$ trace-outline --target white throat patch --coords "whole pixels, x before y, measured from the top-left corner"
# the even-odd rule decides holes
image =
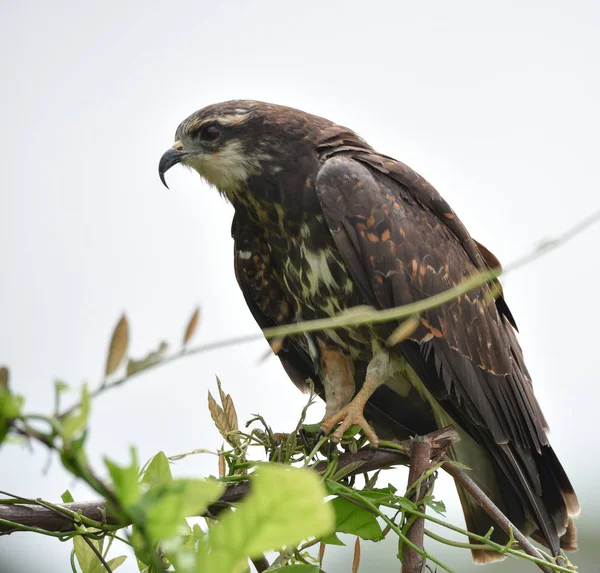
[[[251,175],[256,174],[260,168],[258,157],[249,155],[245,153],[241,142],[234,140],[228,142],[220,149],[212,153],[188,156],[182,163],[194,169],[209,183],[217,187],[219,191],[229,197],[235,194]]]

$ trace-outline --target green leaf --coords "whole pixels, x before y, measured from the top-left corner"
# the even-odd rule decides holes
[[[61,496],[63,503],[70,503],[74,502],[74,499],[70,491],[67,489]]]
[[[55,391],[57,394],[65,391],[69,389],[69,384],[59,379],[55,379],[54,383],[55,385]]]
[[[142,478],[142,483],[148,484],[152,486],[167,484],[172,481],[172,476],[168,459],[162,451],[157,454],[153,458],[146,469]]]
[[[196,573],[196,550],[197,542],[204,538],[205,534],[198,524],[194,524],[192,528],[189,528],[187,534],[183,536],[182,541],[180,538],[178,546],[176,541],[174,550],[170,548],[168,543],[163,543],[161,547],[177,573]]]
[[[423,500],[426,506],[430,507],[433,511],[443,516],[445,516],[447,510],[445,505],[443,501],[439,500],[435,500],[432,496],[426,496]]]
[[[346,546],[346,544],[342,542],[339,538],[335,533],[333,533],[321,538],[320,541],[325,544],[341,546]]]
[[[207,541],[200,542],[198,571],[217,571],[221,573],[237,573],[245,569],[248,557],[255,557],[270,549],[278,549],[285,545],[294,545],[309,537],[319,537],[333,531],[334,517],[331,506],[323,501],[326,493],[318,475],[310,470],[274,464],[261,464],[251,479],[252,490],[235,512],[229,512],[210,530]]]
[[[395,487],[392,491],[390,488],[375,488],[370,490],[364,490],[360,491],[360,496],[367,498],[376,505],[378,505],[381,503],[389,501],[397,501],[399,496],[395,496]]]
[[[9,421],[19,416],[24,400],[23,396],[11,394],[8,390],[0,389],[0,419]]]
[[[122,555],[111,559],[107,561],[107,563],[113,572],[119,567],[126,561],[127,557],[126,555]],[[106,573],[106,570],[102,564],[100,564],[102,569],[98,571],[93,573]]]
[[[11,421],[20,415],[24,400],[23,396],[12,394],[9,387],[9,372],[7,367],[0,367],[0,444],[8,433]]]
[[[311,424],[304,424],[303,423],[302,428],[306,433],[311,434],[315,434],[320,431],[322,425],[321,421],[317,423]]]
[[[95,563],[98,559],[96,555],[85,541],[82,536],[74,536],[73,539],[76,558],[83,573],[91,573]],[[98,543],[94,540],[90,540],[92,544],[98,545]]]
[[[106,573],[106,571],[102,564],[95,553],[82,536],[75,536],[73,539],[76,556],[80,566],[82,573],[97,573],[96,568],[98,564]],[[91,544],[100,552],[102,551],[98,540],[88,538]]]
[[[90,394],[86,383],[84,383],[82,390],[82,396],[80,405],[77,410],[77,411],[69,415],[62,421],[61,428],[62,437],[66,440],[72,440],[75,435],[85,430],[89,416],[90,410]]]
[[[144,511],[144,515],[143,520],[147,534],[152,542],[158,542],[162,540],[167,539],[175,535],[183,518],[183,499],[181,495],[176,494],[169,492],[167,488],[163,486],[152,490],[145,495],[140,506]]]
[[[149,571],[148,563],[151,562],[150,552],[152,552],[154,548],[147,546],[144,537],[137,526],[133,525],[131,529],[131,533],[129,537],[129,540],[133,548],[139,571]]]
[[[82,573],[106,573],[106,569],[96,554],[83,538],[83,536],[78,535],[73,538],[75,553],[78,562],[81,569]],[[123,564],[127,557],[123,555],[108,560],[107,563],[111,569],[113,571]],[[96,540],[88,538],[91,544],[101,553],[101,544]]]
[[[153,542],[163,541],[175,535],[181,527],[187,526],[185,517],[202,514],[210,503],[218,499],[226,487],[215,480],[181,479],[153,487],[144,496],[136,508],[143,520],[148,535]]]
[[[299,564],[295,564],[274,568],[276,569],[268,569],[268,573],[320,573],[320,569],[317,565]]]
[[[396,506],[401,509],[409,511],[414,511],[418,509],[417,505],[407,498],[394,494],[398,490],[390,484],[385,488],[377,488],[369,490],[360,490],[360,496],[367,499],[372,503],[377,506],[385,502],[393,503]],[[343,486],[339,486],[328,479],[327,486],[329,491],[336,494],[343,490]]]
[[[343,498],[337,497],[329,503],[334,511],[336,520],[335,531],[345,533],[356,535],[366,540],[378,540],[383,539],[383,534],[380,526],[374,514],[366,510]]]
[[[183,507],[184,517],[203,515],[209,504],[217,500],[225,492],[225,485],[213,479],[208,479],[204,480],[198,479],[181,479],[173,481],[173,487],[181,486],[183,499],[184,503]]]
[[[132,462],[130,466],[121,467],[106,458],[104,460],[113,482],[115,493],[120,503],[124,508],[128,508],[136,504],[139,500],[141,496],[140,488],[138,482],[137,454],[134,448],[131,448]]]
[[[361,430],[360,426],[356,425],[352,425],[344,432],[343,436],[343,440],[348,440],[359,434]]]

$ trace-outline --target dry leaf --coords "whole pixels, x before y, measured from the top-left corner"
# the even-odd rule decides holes
[[[220,379],[217,376],[217,383],[224,412],[227,419],[228,425],[230,431],[238,430],[238,420],[236,411],[231,397],[229,394],[225,394],[222,388]]]
[[[226,395],[226,400],[224,404],[224,410],[231,430],[239,430],[238,424],[238,420],[237,415],[234,404],[230,395]]]
[[[220,478],[225,477],[226,473],[226,467],[225,458],[223,455],[219,455],[218,458],[218,473]]]
[[[409,337],[418,327],[420,323],[420,319],[418,315],[415,315],[408,318],[401,323],[392,333],[387,340],[387,345],[391,347],[395,345]]]
[[[208,400],[209,410],[216,427],[221,435],[227,440],[228,428],[228,422],[224,410],[216,403],[209,390],[208,395]]]
[[[359,568],[360,560],[361,549],[360,546],[360,539],[358,536],[356,539],[354,550],[354,555],[352,567],[352,573],[357,573]]]
[[[183,345],[185,346],[193,336],[197,328],[199,320],[200,312],[199,308],[197,307],[191,317],[187,325],[183,340]]]
[[[123,315],[115,328],[111,341],[106,364],[106,376],[108,376],[115,372],[121,363],[126,354],[128,345],[128,324],[126,316]]]
[[[7,367],[3,366],[1,367],[0,368],[0,388],[6,390],[8,389],[9,377],[9,371]]]
[[[164,357],[168,349],[168,343],[162,340],[157,350],[147,354],[147,356],[139,360],[129,359],[126,370],[127,375],[129,376],[135,373],[143,370],[161,361]]]

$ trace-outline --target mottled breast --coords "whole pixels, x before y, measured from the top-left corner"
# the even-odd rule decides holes
[[[250,295],[264,314],[277,324],[325,318],[351,307],[366,304],[339,254],[328,226],[322,214],[292,216],[278,204],[264,204],[254,201],[246,206],[244,231],[239,233],[236,243],[238,250],[236,254],[238,270],[243,273]],[[299,336],[302,345],[314,360],[318,360],[317,338],[327,339],[356,356],[370,349],[371,331],[354,329],[350,331],[340,330],[330,330],[318,335]]]
[[[284,289],[293,301],[296,321],[329,317],[349,308],[365,304],[365,301],[339,254],[330,231],[322,215],[315,215],[298,221],[285,217],[282,211],[278,210],[275,224],[265,226],[265,239],[270,248],[271,256],[280,274]],[[356,357],[369,353],[373,334],[369,328],[344,330],[327,330],[322,333],[305,337],[313,360],[317,357],[315,338],[327,339]]]

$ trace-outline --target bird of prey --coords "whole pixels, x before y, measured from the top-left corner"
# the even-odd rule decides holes
[[[173,146],[161,157],[158,171],[163,182],[166,170],[179,163],[191,168],[229,200],[235,209],[232,230],[236,276],[247,303],[260,328],[328,317],[357,305],[383,309],[423,300],[462,282],[475,272],[500,266],[495,256],[472,238],[452,208],[426,180],[401,162],[377,152],[352,130],[296,109],[257,101],[239,100],[210,105],[194,113],[178,125]],[[327,405],[322,428],[338,441],[347,428],[356,423],[375,446],[381,438],[405,438],[453,424],[461,438],[449,455],[472,469],[473,479],[520,530],[545,544],[555,554],[578,547],[572,517],[579,513],[579,503],[568,478],[548,441],[548,426],[536,398],[515,333],[516,325],[497,284],[489,283],[419,316],[418,326],[410,336],[391,348],[385,342],[397,324],[377,324],[298,335],[286,340],[278,354],[288,375],[301,389],[310,378]],[[458,490],[468,530],[484,536],[495,523],[459,485]],[[473,560],[484,563],[503,558],[498,552],[473,551]],[[496,527],[491,539],[506,544],[507,536]]]

